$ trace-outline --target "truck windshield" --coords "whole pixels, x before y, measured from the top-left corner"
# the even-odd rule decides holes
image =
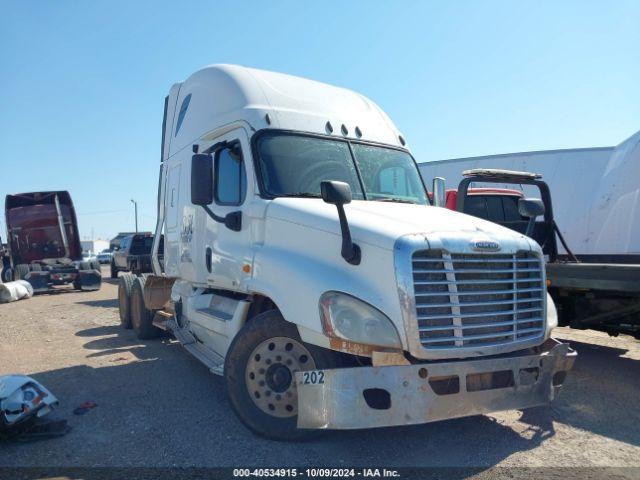
[[[327,180],[335,180],[349,183],[354,200],[388,201],[412,203],[424,205],[428,204],[426,193],[413,158],[405,151],[353,142],[283,133],[261,135],[257,143],[258,158],[263,186],[267,194],[274,197],[285,196],[320,197],[320,182]]]

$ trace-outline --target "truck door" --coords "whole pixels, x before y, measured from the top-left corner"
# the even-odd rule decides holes
[[[128,236],[123,238],[120,244],[119,248],[114,254],[114,262],[117,268],[126,268],[126,260],[129,244],[132,237]]]
[[[214,201],[209,207],[216,216],[223,217],[233,212],[241,212],[241,227],[238,232],[211,218],[206,217],[206,233],[203,248],[199,249],[203,253],[202,258],[195,260],[201,262],[206,272],[207,282],[217,287],[238,291],[243,290],[243,280],[248,276],[243,267],[252,263],[250,228],[247,212],[253,192],[253,172],[248,137],[244,129],[239,128],[216,139],[216,143],[225,142],[214,152],[213,181]]]

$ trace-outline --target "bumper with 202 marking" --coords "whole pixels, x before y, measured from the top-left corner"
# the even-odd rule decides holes
[[[577,355],[568,345],[549,338],[542,346],[540,352],[533,354],[529,351],[504,357],[397,366],[344,368],[318,371],[315,377],[300,371],[296,373],[298,396],[298,427],[314,429],[353,429],[416,424],[506,410],[527,408],[549,403],[558,394],[567,372],[571,369]]]

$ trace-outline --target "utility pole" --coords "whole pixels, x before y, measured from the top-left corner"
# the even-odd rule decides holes
[[[138,216],[137,203],[138,202],[133,199],[131,199],[131,201],[134,205],[135,219],[135,232],[138,233]]]

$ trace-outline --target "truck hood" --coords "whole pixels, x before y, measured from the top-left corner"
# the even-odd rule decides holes
[[[400,203],[355,200],[344,207],[354,241],[368,244],[389,250],[393,249],[397,239],[405,235],[414,234],[422,234],[429,238],[430,234],[440,236],[447,232],[455,232],[456,237],[468,233],[468,236],[507,239],[530,246],[525,236],[499,225],[471,216],[443,208]],[[296,224],[309,228],[337,235],[341,235],[336,206],[324,203],[321,199],[289,198],[277,198],[271,202],[267,210],[266,217]]]

